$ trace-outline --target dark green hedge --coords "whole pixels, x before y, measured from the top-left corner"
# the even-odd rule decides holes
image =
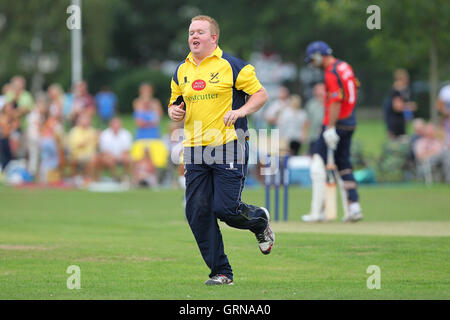
[[[132,106],[132,102],[138,95],[138,90],[141,83],[148,82],[153,85],[155,92],[155,97],[161,100],[165,112],[166,110],[165,106],[166,106],[170,97],[170,77],[160,72],[141,68],[137,69],[132,69],[125,71],[118,72],[114,75],[114,79],[111,83],[110,87],[113,92],[117,95],[119,103],[118,104],[118,111],[121,113],[130,113],[133,111]]]

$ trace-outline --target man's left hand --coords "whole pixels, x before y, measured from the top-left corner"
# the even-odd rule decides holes
[[[237,119],[245,117],[245,113],[240,109],[236,110],[229,111],[225,114],[224,118],[224,122],[225,126],[229,126],[234,125],[234,124],[237,120]]]

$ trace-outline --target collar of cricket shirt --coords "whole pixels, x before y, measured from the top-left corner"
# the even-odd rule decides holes
[[[208,56],[203,59],[202,61],[203,61],[208,58],[215,56],[216,56],[221,59],[223,52],[218,45],[215,50]],[[197,64],[194,59],[193,56],[192,52],[190,52],[187,57],[186,60],[186,62],[189,61],[195,65],[197,65]]]

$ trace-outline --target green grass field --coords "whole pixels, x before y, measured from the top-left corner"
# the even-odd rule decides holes
[[[290,221],[275,223],[276,243],[271,255],[263,256],[259,251],[255,238],[250,232],[232,229],[221,224],[226,251],[234,271],[235,286],[209,287],[203,285],[209,272],[201,257],[191,232],[185,220],[181,203],[183,192],[179,190],[135,190],[123,193],[95,193],[86,191],[38,190],[24,190],[0,186],[0,299],[289,299],[450,299],[450,202],[448,186],[435,186],[428,188],[420,185],[360,187],[365,220],[355,224],[334,223],[308,224],[300,222],[300,215],[309,209],[310,189],[292,188],[290,192]],[[66,286],[67,268],[75,264],[81,268],[81,289],[68,290]],[[369,276],[366,272],[369,265],[377,265],[381,270],[381,289],[369,290],[365,284]],[[243,196],[246,202],[263,205],[265,191],[261,189],[245,189]]]

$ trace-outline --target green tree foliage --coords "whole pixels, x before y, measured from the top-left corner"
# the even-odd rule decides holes
[[[332,1],[318,0],[318,6],[324,23],[333,23],[361,33],[367,35],[366,43],[372,56],[367,61],[374,62],[384,65],[390,70],[401,67],[406,68],[414,75],[419,78],[428,78],[430,85],[428,107],[432,119],[436,120],[435,100],[437,95],[439,80],[448,77],[450,64],[449,56],[450,46],[450,2],[445,0],[424,1],[420,0],[381,0],[375,1],[367,0],[361,1],[339,0]],[[377,4],[381,9],[381,29],[372,31],[362,30],[361,12],[371,4]]]
[[[368,44],[375,56],[391,66],[404,66],[408,68],[417,70],[422,74],[428,75],[430,88],[429,95],[429,112],[432,119],[437,121],[437,115],[435,104],[438,92],[440,79],[448,76],[450,64],[449,58],[450,44],[450,2],[443,0],[428,1],[414,0],[387,1],[380,1],[383,14],[383,32],[378,33],[369,40]]]
[[[448,0],[425,1],[421,0],[316,0],[229,0],[225,1],[181,0],[162,1],[158,0],[82,0],[84,77],[90,81],[91,91],[95,91],[103,84],[113,84],[123,70],[141,68],[151,69],[165,59],[182,60],[188,52],[187,32],[191,17],[200,14],[215,16],[221,27],[220,45],[223,49],[247,60],[255,50],[274,51],[280,53],[284,61],[294,63],[299,67],[303,66],[304,51],[309,42],[320,39],[329,43],[336,56],[351,63],[362,83],[361,96],[364,104],[375,104],[381,106],[382,96],[391,83],[391,73],[394,68],[406,67],[414,78],[430,78],[432,97],[436,95],[439,80],[449,76],[450,30],[449,26],[450,4]],[[4,82],[17,73],[24,74],[30,79],[36,72],[36,63],[24,63],[36,54],[36,46],[32,47],[32,39],[42,39],[41,53],[56,57],[58,62],[56,69],[45,74],[45,86],[54,81],[62,83],[67,90],[70,85],[70,32],[66,27],[68,0],[0,0],[0,81]],[[381,30],[368,30],[366,26],[367,14],[366,9],[371,3],[381,6]]]
[[[65,13],[67,5],[60,1],[43,0],[41,1],[16,1],[0,0],[0,12],[4,19],[4,23],[0,33],[0,52],[2,52],[2,57],[0,60],[0,80],[16,72],[30,74],[34,71],[33,68],[27,68],[24,61],[33,54],[32,43],[33,39],[42,39],[42,47],[39,51],[51,53],[56,53],[59,57],[65,53],[70,35],[66,28],[65,21],[66,17]]]
[[[182,52],[188,50],[186,43],[187,37],[187,27],[189,23],[190,16],[185,13],[189,11],[189,7],[182,4],[186,1],[176,0],[171,1],[149,0],[144,1],[138,0],[132,0],[126,1],[122,0],[115,2],[113,38],[113,54],[120,58],[122,62],[128,65],[140,65],[148,63],[151,59],[162,60],[169,58],[180,58]],[[185,35],[181,44],[181,39],[176,39],[182,29]],[[172,49],[177,46],[173,43],[180,43],[184,48],[180,50]]]
[[[57,63],[56,68],[46,75],[45,84],[55,81],[62,83],[67,90],[70,85],[70,31],[65,23],[69,16],[66,11],[71,2],[67,0],[54,1],[50,0],[33,0],[29,1],[21,0],[12,1],[0,0],[0,13],[5,22],[0,31],[0,52],[2,52],[0,62],[0,81],[5,82],[13,75],[19,73],[31,78],[36,71],[36,63],[29,65],[28,61],[34,62],[33,57],[40,55],[49,55],[56,58]],[[90,0],[82,2],[82,18],[84,74],[87,78],[97,70],[105,67],[106,60],[110,52],[112,38],[111,33],[113,22],[112,10],[115,0]],[[38,43],[37,47],[32,43]]]

